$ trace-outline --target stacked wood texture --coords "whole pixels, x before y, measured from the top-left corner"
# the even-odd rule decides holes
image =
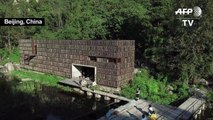
[[[72,77],[72,64],[80,64],[94,66],[97,68],[96,76],[98,84],[111,87],[117,88],[127,83],[133,77],[134,65],[135,44],[134,40],[35,40],[23,39],[19,41],[19,45],[22,59],[21,60],[22,67],[42,72],[54,74],[67,77]],[[37,53],[35,57],[30,60],[28,66],[24,61],[24,56],[27,55],[32,54],[33,51],[32,46],[32,41],[35,41],[37,48]]]

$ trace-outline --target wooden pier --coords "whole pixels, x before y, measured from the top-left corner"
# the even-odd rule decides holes
[[[137,100],[131,100],[121,96],[101,91],[96,90],[92,90],[86,87],[80,87],[79,80],[79,79],[69,79],[61,81],[58,83],[76,87],[83,93],[85,93],[90,96],[93,95],[96,97],[103,97],[109,100],[109,99],[113,99],[116,101],[120,100],[125,101],[129,102],[128,103],[119,107],[115,109],[114,108],[112,113],[117,113],[115,114],[111,114],[111,116],[104,116],[98,119],[99,120],[140,120],[143,114],[148,112],[148,107],[150,103],[153,107],[155,112],[158,120],[190,120],[194,118],[195,120],[197,117],[197,115],[201,113],[201,111],[205,109],[205,100],[200,96],[196,96],[198,97],[193,96],[189,98],[183,103],[178,107],[175,107],[167,105],[161,105],[153,103],[149,101],[143,100],[142,99],[135,101]]]
[[[101,117],[99,120],[109,120],[107,119],[114,120],[140,120],[143,114],[148,112],[148,106],[150,103],[153,107],[156,113],[157,117],[158,120],[189,120],[194,118],[204,109],[205,105],[205,100],[194,97],[191,97],[178,107],[175,107],[167,105],[161,105],[152,103],[148,101],[143,100],[139,100],[137,101],[133,100],[128,103],[113,110],[115,114],[113,114],[107,118],[106,116]]]
[[[66,79],[58,82],[59,84],[66,85],[73,87],[81,88],[79,87],[81,87],[80,82],[80,78],[72,78],[70,79]],[[85,79],[84,80],[88,83],[86,84],[91,85],[92,83],[92,81]]]
[[[86,94],[91,94],[95,96],[96,95],[101,96],[106,98],[107,97],[111,99],[115,99],[115,101],[121,101],[119,100],[130,102],[128,101],[132,101],[131,100],[125,97],[124,97],[110,93],[105,92],[96,90],[92,90],[86,87],[87,86],[81,87],[80,86],[79,79],[75,78],[73,79],[67,79],[59,82],[59,84],[72,86],[80,89],[78,90],[80,91],[88,93]]]
[[[201,111],[205,109],[205,103],[206,101],[202,98],[198,98],[194,96],[189,98],[186,101],[178,107],[179,111],[177,110],[173,112],[177,112],[180,114],[175,118],[177,119],[181,119],[186,120],[194,118],[195,120],[197,117],[197,115],[201,113]]]

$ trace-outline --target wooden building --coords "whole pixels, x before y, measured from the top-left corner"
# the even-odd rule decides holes
[[[89,79],[93,82],[97,84],[109,87],[118,88],[127,83],[132,79],[133,75],[134,68],[135,40],[35,40],[23,39],[19,40],[19,44],[21,55],[21,64],[23,68],[29,69],[46,73],[56,74],[57,75],[66,77],[71,78],[82,76]]]

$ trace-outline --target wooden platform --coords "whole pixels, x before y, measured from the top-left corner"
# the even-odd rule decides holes
[[[197,113],[202,106],[204,103],[205,105],[205,100],[201,98],[193,97],[188,98],[183,104],[182,104],[178,107],[179,111],[177,110],[173,112],[178,112],[179,114],[176,118],[176,119],[180,119],[187,120],[191,118],[194,114],[198,114]]]
[[[171,113],[169,112],[174,110],[177,108],[170,106],[165,106],[151,103],[151,102],[143,100],[137,100],[139,101],[132,100],[132,101],[125,105],[121,106],[118,108],[113,111],[115,111],[119,114],[110,116],[109,120],[140,120],[142,116],[143,113],[147,113],[148,112],[148,108],[149,104],[152,104],[153,107],[156,112],[158,118],[160,117],[164,119],[171,120],[173,120],[172,117],[168,116],[165,117],[164,115],[167,114]],[[105,115],[104,117],[102,117],[98,120],[108,120]]]
[[[81,81],[77,78],[74,78],[70,79],[63,80],[57,83],[60,83],[58,84],[66,85],[74,87],[79,88],[83,91],[88,92],[92,92],[90,93],[97,94],[102,96],[106,96],[111,98],[120,100],[130,102],[128,101],[132,101],[130,99],[117,95],[110,93],[105,92],[96,90],[92,90],[88,88],[86,87],[88,86],[85,86],[81,87],[79,81]],[[87,81],[88,84],[92,84],[92,83],[91,81]]]
[[[205,100],[193,97],[190,97],[190,98],[178,107],[177,107],[155,104],[148,101],[142,100],[135,101],[134,99],[127,104],[119,107],[112,111],[116,111],[117,114],[116,115],[112,115],[107,119],[107,117],[105,116],[102,117],[98,120],[108,120],[108,119],[113,120],[140,120],[142,116],[143,113],[148,112],[148,105],[151,103],[156,113],[157,117],[158,120],[188,120],[192,118],[195,113],[196,115],[196,111],[198,111],[205,102]]]
[[[57,82],[60,84],[66,85],[74,87],[76,87],[80,88],[81,87],[80,84],[80,78],[70,78],[72,79],[67,79]],[[91,85],[92,83],[92,81],[85,79],[83,80],[86,80],[88,85]]]
[[[140,120],[142,116],[142,114],[148,112],[148,106],[150,103],[153,107],[155,112],[156,112],[157,118],[159,120],[188,120],[190,119],[201,110],[202,106],[205,104],[205,100],[200,96],[195,97],[195,96],[189,98],[183,103],[178,107],[175,107],[167,105],[161,105],[149,102],[150,101],[143,100],[141,99],[137,101],[128,99],[124,97],[113,94],[100,91],[96,90],[92,90],[86,87],[80,87],[79,79],[77,78],[72,78],[74,79],[69,79],[58,82],[61,84],[69,85],[70,86],[79,87],[82,91],[86,92],[90,92],[94,94],[98,94],[102,96],[106,96],[111,98],[127,101],[128,103],[113,110],[114,111],[116,111],[116,115],[114,114],[110,115],[108,118],[105,116],[104,116],[98,119],[101,120],[109,120],[107,119],[113,120]]]

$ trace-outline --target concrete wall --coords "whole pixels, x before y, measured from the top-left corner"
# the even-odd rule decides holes
[[[80,64],[84,65],[95,66],[97,71],[96,72],[96,78],[97,84],[105,86],[117,88],[125,84],[132,79],[133,75],[134,68],[135,44],[134,40],[31,40],[24,39],[19,41],[19,45],[22,58],[21,63],[23,68],[30,69],[37,71],[54,74],[71,78],[72,76],[72,64]],[[32,41],[34,41],[37,46],[37,53],[34,57],[32,54],[32,45]],[[24,55],[32,55],[28,65],[25,60],[24,63]]]
[[[82,76],[82,74],[78,68],[74,65],[72,65],[72,77],[77,77]]]

